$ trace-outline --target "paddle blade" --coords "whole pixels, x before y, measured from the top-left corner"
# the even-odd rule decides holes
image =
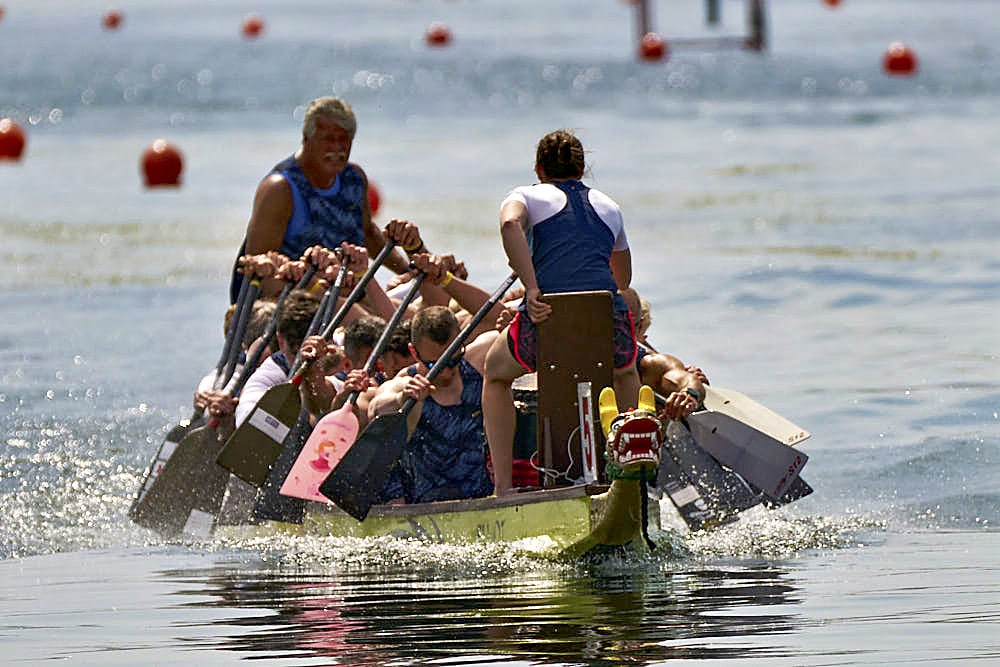
[[[797,444],[809,438],[811,434],[789,420],[741,393],[733,390],[705,385],[706,394],[704,404],[706,409],[726,414],[764,433],[789,446]]]
[[[182,440],[187,434],[205,423],[204,416],[197,414],[190,419],[186,420],[174,426],[168,433],[146,471],[142,483],[129,511],[129,517],[134,519],[137,505],[142,501],[145,495],[173,454]]]
[[[290,382],[272,387],[264,394],[249,416],[231,436],[219,454],[217,463],[244,481],[259,487],[266,481],[269,471],[282,450],[282,444],[297,421],[301,407],[301,400],[297,386]]]
[[[282,495],[323,503],[329,502],[327,497],[319,493],[319,486],[327,478],[356,440],[359,429],[359,422],[352,408],[352,404],[348,402],[341,408],[324,416],[315,426],[280,489]]]
[[[782,497],[776,500],[772,500],[768,499],[766,503],[769,508],[773,508],[796,501],[813,493],[813,488],[800,477],[798,477],[789,485],[788,489]]]
[[[729,467],[770,498],[776,500],[784,495],[809,458],[801,451],[788,446],[765,434],[725,414],[707,410],[691,414],[688,418],[692,433],[698,444],[722,464]]]
[[[208,426],[201,426],[185,436],[141,499],[135,505],[132,518],[136,524],[155,530],[168,538],[182,533],[206,538],[213,529],[216,515],[220,509],[229,477],[229,473],[214,463],[221,446],[216,431]]]
[[[687,429],[678,422],[669,422],[662,448],[655,486],[666,492],[691,530],[724,524],[734,520],[737,514],[762,502],[761,494],[751,490],[740,476],[719,464],[710,454],[700,447]]]
[[[269,520],[298,524],[302,523],[305,511],[305,500],[281,495],[279,489],[292,467],[303,447],[312,429],[309,411],[302,410],[296,423],[285,440],[280,454],[274,463],[260,492],[253,514],[256,521]]]
[[[398,460],[407,439],[406,415],[399,412],[379,416],[373,420],[319,488],[319,492],[357,520],[363,521],[385,483],[392,468]]]

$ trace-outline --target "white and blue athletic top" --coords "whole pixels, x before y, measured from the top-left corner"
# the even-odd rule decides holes
[[[518,201],[526,206],[529,224],[528,239],[539,288],[543,294],[577,291],[606,290],[617,295],[618,288],[610,269],[611,252],[629,248],[620,207],[608,196],[575,180],[570,180],[517,187],[505,198],[500,208],[510,201]],[[617,297],[616,310],[620,309]]]

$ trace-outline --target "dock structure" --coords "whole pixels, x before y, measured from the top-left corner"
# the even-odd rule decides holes
[[[766,50],[768,42],[765,0],[746,0],[746,33],[742,35],[684,38],[673,37],[667,40],[671,47],[681,46],[703,48],[743,48],[756,51]],[[655,32],[651,19],[651,10],[654,0],[634,0],[637,32],[636,42],[637,46],[647,34]],[[719,25],[721,18],[721,0],[704,0],[706,25],[715,26]]]

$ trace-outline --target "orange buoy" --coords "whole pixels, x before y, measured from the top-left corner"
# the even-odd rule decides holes
[[[372,217],[376,215],[380,207],[381,199],[380,193],[377,187],[369,180],[368,185],[367,194],[370,210]]]
[[[183,169],[183,159],[180,151],[164,139],[157,139],[143,152],[141,165],[146,187],[173,186],[179,186],[181,173]]]
[[[122,24],[123,18],[122,12],[118,10],[112,9],[105,13],[102,19],[102,27],[106,30],[116,30]]]
[[[918,67],[916,55],[909,47],[900,42],[893,42],[889,46],[883,57],[883,69],[886,74],[894,76],[908,76],[914,74]]]
[[[26,137],[24,131],[16,122],[9,118],[2,118],[0,121],[0,160],[18,161],[21,157],[26,143]]]
[[[248,39],[255,39],[261,35],[265,27],[263,19],[259,15],[252,13],[246,16],[242,24],[242,35]]]
[[[642,60],[649,61],[658,61],[664,59],[668,52],[668,47],[666,43],[660,35],[654,32],[649,32],[644,35],[640,42],[639,55]]]
[[[446,24],[439,22],[432,22],[428,27],[425,34],[425,40],[428,45],[434,47],[440,47],[447,46],[452,41],[452,32]]]

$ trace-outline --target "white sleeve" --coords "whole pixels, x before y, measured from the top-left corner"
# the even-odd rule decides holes
[[[590,204],[613,233],[615,241],[613,247],[614,251],[624,250],[629,248],[621,210],[617,203],[607,195],[595,189],[590,189],[589,194]]]
[[[235,412],[235,420],[237,428],[247,419],[263,395],[271,388],[287,380],[286,376],[278,365],[268,358],[250,377],[241,391]]]

